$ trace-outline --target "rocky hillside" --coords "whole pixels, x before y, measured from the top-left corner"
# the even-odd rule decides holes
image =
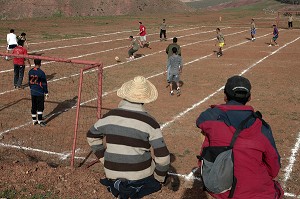
[[[0,12],[0,16],[2,20],[7,19],[15,19],[26,18],[39,17],[62,16],[96,16],[119,15],[133,14],[173,12],[182,12],[191,11],[191,9],[179,0],[0,0],[1,8]]]

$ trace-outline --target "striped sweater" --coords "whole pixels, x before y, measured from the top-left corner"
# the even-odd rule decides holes
[[[110,179],[124,178],[130,180],[139,180],[153,175],[158,181],[163,182],[169,168],[170,160],[170,156],[162,135],[159,125],[154,118],[149,115],[144,109],[142,104],[131,103],[123,99],[120,103],[118,108],[110,111],[106,114],[91,127],[87,134],[87,140],[93,151],[104,165],[106,177]],[[151,157],[151,147],[153,150],[153,154]],[[105,145],[103,140],[105,137]]]

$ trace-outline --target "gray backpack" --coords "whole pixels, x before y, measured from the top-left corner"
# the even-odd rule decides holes
[[[232,198],[233,196],[236,183],[236,179],[234,176],[234,166],[233,147],[236,140],[238,136],[244,128],[245,124],[252,118],[257,118],[260,113],[258,112],[252,114],[240,123],[239,127],[238,127],[233,135],[231,142],[229,146],[212,146],[204,147],[201,155],[196,157],[201,161],[201,175],[204,186],[204,189],[212,193],[218,194],[223,193],[230,190],[229,198]]]

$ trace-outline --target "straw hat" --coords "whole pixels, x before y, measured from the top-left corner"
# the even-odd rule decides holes
[[[120,89],[118,89],[117,94],[119,97],[131,102],[138,103],[148,103],[152,102],[156,100],[158,96],[158,92],[155,86],[149,81],[145,79],[146,78],[142,76],[138,76],[133,79],[125,83],[124,83]]]

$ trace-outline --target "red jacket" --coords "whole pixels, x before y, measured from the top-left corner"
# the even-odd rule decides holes
[[[274,183],[273,179],[277,176],[280,168],[280,157],[277,151],[270,127],[265,122],[263,125],[260,119],[249,121],[244,131],[239,135],[233,148],[234,158],[234,174],[237,179],[237,182],[234,194],[233,199],[275,199],[278,190],[274,189]],[[205,136],[205,140],[202,147],[213,146],[229,146],[233,133],[240,123],[243,120],[253,112],[253,107],[239,104],[236,102],[231,102],[231,104],[215,106],[202,113],[197,120],[196,124],[201,129]],[[226,199],[229,195],[229,191],[221,194],[209,194],[218,199]],[[231,131],[228,130],[228,124],[230,125]]]
[[[16,46],[18,47],[14,48],[12,54],[23,55],[28,55],[27,52],[27,51],[24,47],[20,46]],[[23,58],[14,58],[13,61],[13,63],[19,65],[23,65],[21,66],[25,65],[25,59]]]

